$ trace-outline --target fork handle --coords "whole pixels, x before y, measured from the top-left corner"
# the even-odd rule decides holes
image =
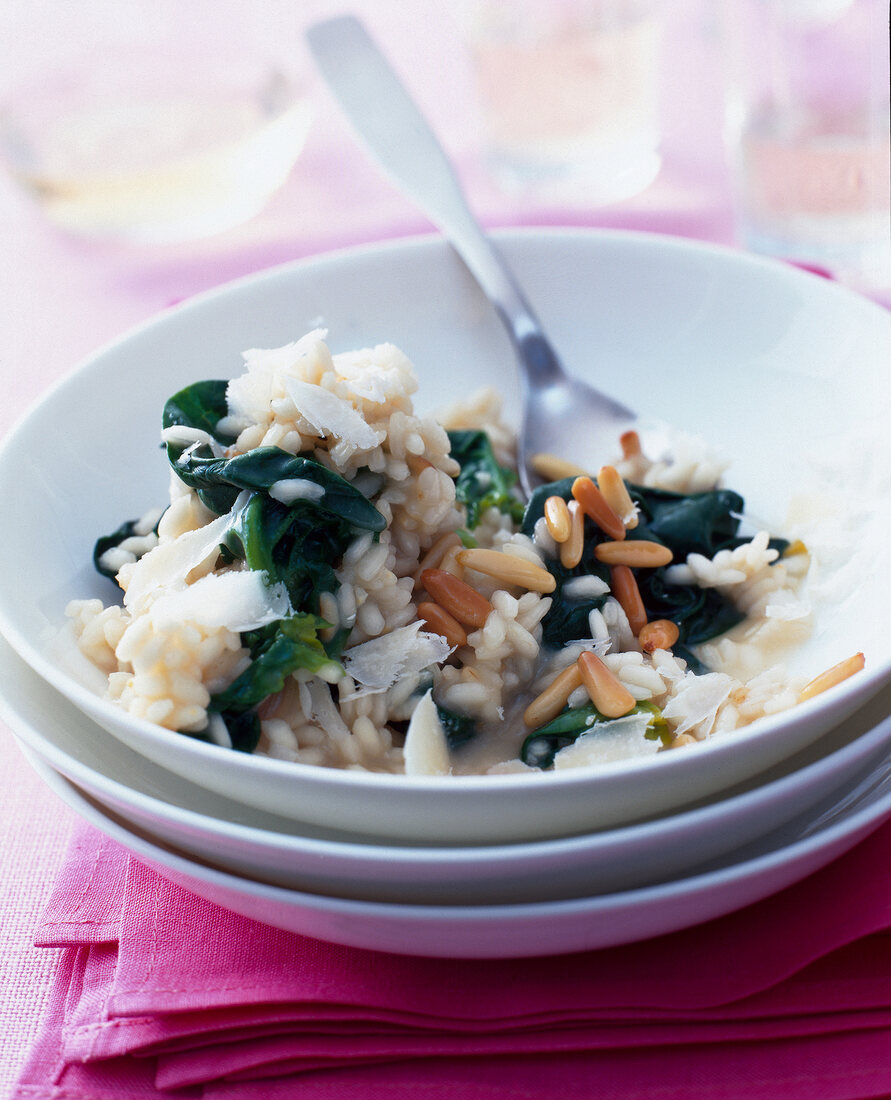
[[[544,385],[563,379],[564,371],[539,322],[514,277],[471,212],[452,166],[430,127],[360,21],[349,14],[318,23],[307,30],[307,42],[326,83],[372,156],[447,238],[497,310],[526,369],[525,384]]]

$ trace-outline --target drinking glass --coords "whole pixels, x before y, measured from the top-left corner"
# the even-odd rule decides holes
[[[885,0],[725,0],[724,21],[727,61],[727,138],[733,170],[739,242],[757,251],[813,265],[866,290],[891,287],[891,157],[889,130],[888,8]]]
[[[0,91],[0,162],[51,220],[76,233],[130,241],[163,243],[207,236],[231,227],[255,214],[288,176],[302,148],[310,122],[310,107],[297,70],[263,31],[262,8],[253,21],[238,21],[235,7],[193,0],[186,6],[169,0],[88,0],[70,6],[37,1],[17,8],[21,23],[7,32],[17,36],[16,56],[24,60],[13,77],[7,70]]]
[[[662,0],[475,0],[467,12],[467,38],[488,144],[488,157],[494,176],[509,189],[533,189],[593,204],[609,203],[638,193],[652,182],[660,168],[659,74]]]

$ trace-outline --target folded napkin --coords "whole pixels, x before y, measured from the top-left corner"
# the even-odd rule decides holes
[[[164,1096],[235,1100],[391,1097],[400,1100],[544,1100],[548,1098],[765,1098],[837,1100],[891,1094],[891,832],[889,821],[845,856],[796,885],[737,913],[649,941],[580,954],[519,960],[457,961],[398,956],[326,944],[239,917],[174,886],[86,825],[76,831],[67,863],[40,924],[38,946],[61,948],[51,1003],[14,1097],[21,1099],[120,1100]]]

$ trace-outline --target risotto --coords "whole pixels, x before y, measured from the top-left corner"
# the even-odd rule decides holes
[[[525,503],[517,494],[513,437],[492,390],[432,418],[414,412],[415,374],[406,356],[390,344],[333,356],[320,329],[283,348],[245,352],[245,371],[234,379],[201,381],[170,397],[163,411],[161,436],[170,466],[169,501],[96,542],[94,563],[119,589],[119,601],[75,600],[66,608],[80,649],[107,677],[107,694],[133,716],[222,746],[306,764],[418,775],[529,772],[584,766],[665,751],[731,731],[796,703],[862,667],[860,653],[808,684],[783,671],[782,653],[808,636],[812,615],[804,593],[808,548],[759,531],[741,535],[742,497],[721,485],[722,465],[683,439],[669,461],[648,459],[632,431],[617,442],[617,460],[594,475],[547,454],[535,458],[542,484]]]

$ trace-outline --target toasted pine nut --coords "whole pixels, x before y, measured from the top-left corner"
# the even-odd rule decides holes
[[[648,621],[641,629],[638,636],[638,640],[643,650],[647,653],[653,653],[656,649],[670,650],[679,638],[679,628],[673,621],[665,619]]]
[[[454,532],[449,532],[435,541],[421,558],[414,575],[416,580],[425,569],[438,567],[448,549],[455,546],[463,547],[460,537]]]
[[[475,628],[482,628],[493,606],[478,592],[462,580],[445,570],[429,569],[423,571],[420,576],[420,582],[434,600],[454,617],[461,624]]]
[[[533,729],[550,721],[562,711],[570,696],[582,683],[581,674],[578,664],[574,663],[559,674],[544,691],[529,704],[524,712],[524,722],[527,728]]]
[[[587,691],[592,703],[605,717],[614,718],[627,714],[636,704],[636,700],[599,657],[594,653],[587,651],[580,655],[577,663],[581,676],[581,680]]]
[[[623,453],[623,457],[626,459],[642,454],[642,450],[639,436],[637,432],[632,429],[621,434],[620,439],[620,444]]]
[[[436,603],[426,601],[418,604],[417,610],[419,618],[423,620],[431,632],[443,636],[451,647],[460,647],[467,644],[466,632],[459,622],[448,612]]]
[[[548,570],[525,559],[512,554],[490,549],[472,548],[458,552],[457,559],[464,568],[476,570],[504,583],[519,586],[535,592],[546,593],[553,591],[556,586],[555,578]]]
[[[788,545],[782,555],[783,558],[787,558],[803,554],[808,554],[809,552],[806,545],[802,540],[796,539]]]
[[[607,465],[600,469],[597,480],[598,487],[609,505],[622,520],[626,528],[631,529],[637,526],[638,518],[634,503],[631,498],[625,483],[615,467]]]
[[[613,539],[620,540],[625,538],[625,528],[621,519],[609,505],[601,492],[589,477],[577,477],[573,483],[572,488],[572,495],[579,503],[586,514],[608,535]]]
[[[825,671],[807,684],[799,694],[798,701],[803,702],[840,683],[862,669],[866,663],[863,652],[858,653],[842,661]]]
[[[452,574],[462,581],[464,578],[464,571],[458,557],[463,550],[463,546],[460,542],[456,545],[450,546],[446,551],[440,563],[439,568]]]
[[[582,557],[584,546],[584,514],[579,504],[575,499],[567,503],[571,522],[571,529],[569,538],[559,546],[560,560],[564,568],[571,569],[578,565]]]
[[[567,503],[562,497],[554,495],[547,498],[544,505],[544,517],[548,531],[556,543],[561,544],[567,541],[571,533],[572,523]]]
[[[635,567],[653,568],[669,564],[673,559],[673,554],[670,548],[659,543],[647,540],[626,540],[622,541],[603,541],[595,547],[595,557],[605,564]]]
[[[613,594],[625,612],[634,635],[637,637],[647,622],[647,617],[638,585],[633,573],[627,565],[616,565],[611,567],[611,573],[610,586]]]
[[[530,463],[535,472],[546,481],[556,481],[571,477],[583,476],[586,472],[582,468],[555,455],[548,453],[539,453],[532,456]]]

